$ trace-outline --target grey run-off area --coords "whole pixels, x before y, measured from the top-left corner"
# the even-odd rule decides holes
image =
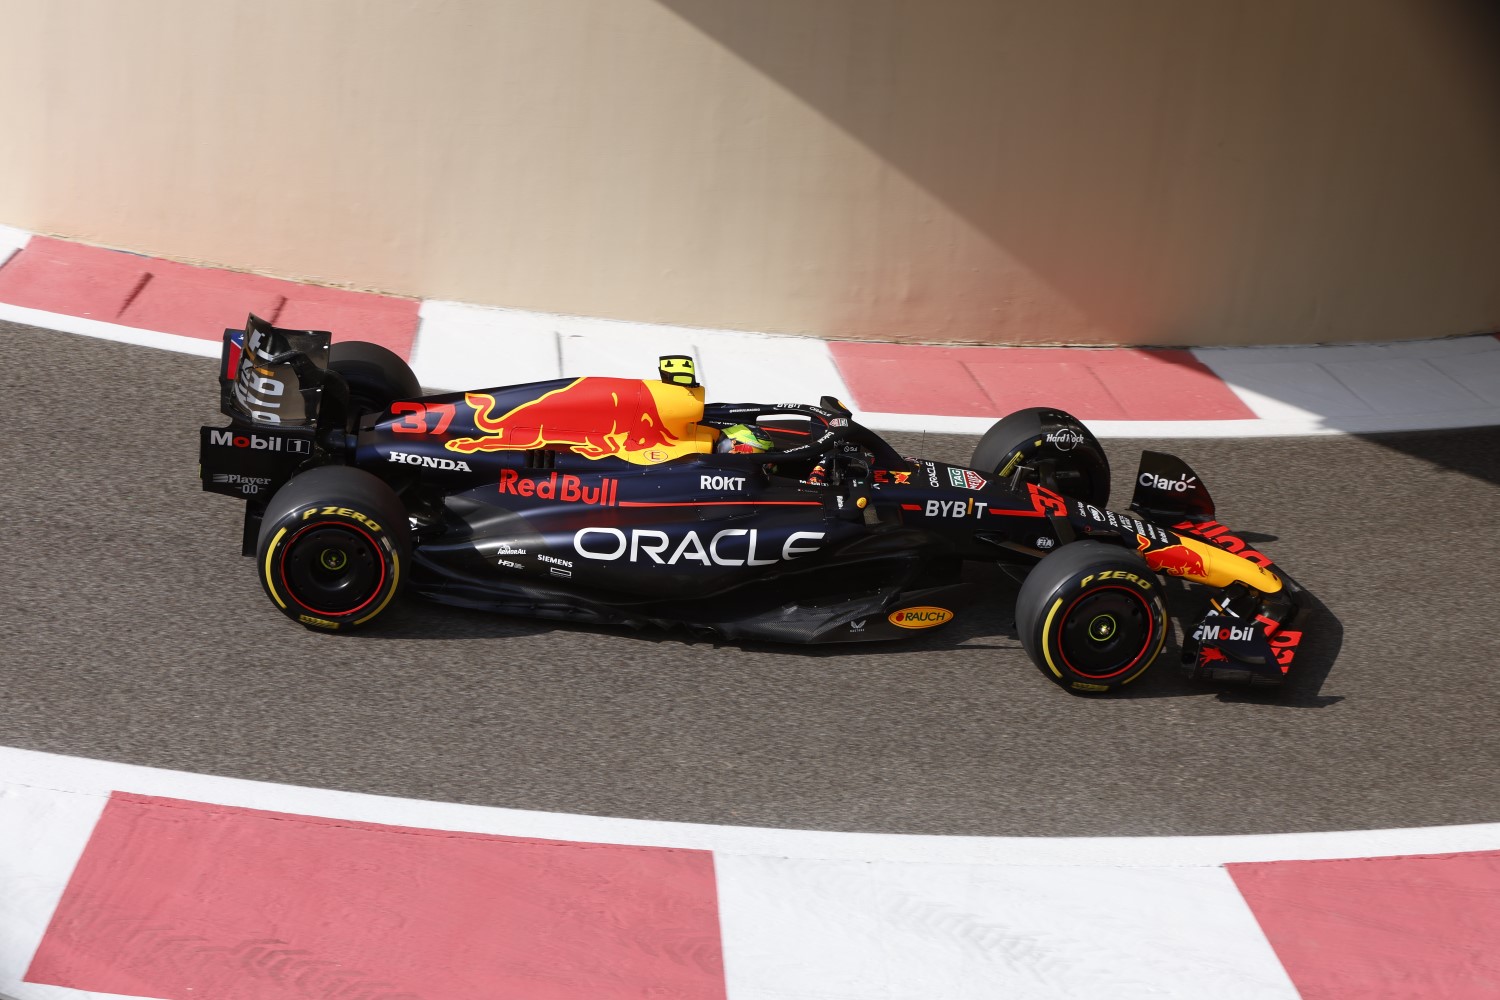
[[[1253,538],[1319,598],[1293,683],[1279,696],[1192,685],[1177,674],[1175,639],[1156,668],[1120,698],[1074,698],[1043,679],[1022,653],[1010,618],[1015,589],[998,571],[976,574],[986,595],[949,626],[900,644],[823,649],[717,646],[674,636],[566,626],[460,611],[410,599],[385,627],[349,637],[296,628],[271,607],[239,549],[239,505],[198,491],[197,426],[218,421],[214,361],[0,323],[0,390],[7,416],[0,454],[6,517],[3,554],[10,594],[0,611],[0,745],[277,782],[516,808],[722,824],[915,833],[1036,836],[1222,834],[1425,826],[1500,821],[1500,737],[1494,724],[1500,642],[1489,574],[1500,562],[1500,428],[1339,438],[1106,442],[1115,466],[1115,506],[1124,506],[1140,446],[1177,451],[1207,480],[1225,522]],[[967,461],[973,438],[891,434],[900,448],[949,461]]]

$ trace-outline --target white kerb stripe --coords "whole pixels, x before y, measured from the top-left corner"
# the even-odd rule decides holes
[[[719,855],[715,858],[729,1000],[936,1000],[990,1000],[1019,996],[1029,1000],[1215,998],[1222,1000],[1294,1000],[1299,995],[1224,868],[1013,867],[1002,865],[902,864]]]

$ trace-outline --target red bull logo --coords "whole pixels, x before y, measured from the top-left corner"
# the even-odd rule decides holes
[[[521,450],[564,447],[591,460],[613,456],[636,462],[655,461],[682,453],[681,438],[669,428],[653,386],[639,380],[585,377],[519,405],[502,415],[495,415],[496,398],[487,393],[466,393],[465,400],[474,411],[474,424],[484,437],[460,437],[445,443],[448,449],[463,453]],[[662,387],[664,392],[683,392],[672,387]],[[698,450],[692,440],[687,450]]]
[[[606,477],[597,485],[591,486],[584,485],[582,478],[577,475],[552,473],[546,478],[522,477],[517,470],[505,469],[500,471],[498,487],[500,493],[523,497],[591,505],[612,506],[617,505],[618,479]]]
[[[1187,532],[1212,543],[1263,568],[1268,568],[1273,564],[1270,558],[1247,545],[1245,541],[1228,533],[1230,529],[1216,521],[1200,522],[1185,521],[1173,526],[1174,530]]]
[[[1137,533],[1138,547],[1150,569],[1178,577],[1190,577],[1201,579],[1207,576],[1207,568],[1201,555],[1185,545],[1175,544],[1150,549],[1151,539]]]

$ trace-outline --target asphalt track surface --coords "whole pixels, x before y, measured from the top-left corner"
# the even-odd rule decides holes
[[[1194,466],[1217,498],[1221,520],[1244,531],[1319,598],[1292,683],[1274,696],[1192,684],[1177,673],[1175,636],[1155,668],[1118,698],[1075,698],[1045,680],[1023,655],[1013,629],[1014,584],[985,566],[975,572],[983,596],[952,624],[904,643],[819,649],[713,645],[665,634],[538,623],[408,601],[385,626],[358,636],[311,633],[283,619],[261,591],[251,561],[239,557],[239,503],[198,491],[197,426],[218,423],[214,361],[0,323],[5,600],[0,607],[0,745],[283,783],[515,808],[721,824],[882,832],[1025,836],[1231,834],[1410,827],[1500,821],[1500,615],[1494,598],[1500,553],[1500,428],[1338,438],[1106,442],[1115,463],[1115,507],[1124,507],[1140,446],[1174,450]],[[965,462],[974,438],[891,434],[907,452]]]

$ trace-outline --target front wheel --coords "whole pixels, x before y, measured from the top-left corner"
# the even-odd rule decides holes
[[[1013,412],[994,424],[977,445],[970,463],[972,468],[1005,480],[1019,472],[1023,481],[1035,482],[1066,496],[1102,507],[1107,507],[1110,490],[1110,473],[1108,459],[1098,441],[1082,422],[1066,412],[1050,408],[1034,407]]]
[[[1138,553],[1102,542],[1086,541],[1067,544],[1045,557],[1024,580],[1016,605],[1016,626],[1024,649],[1045,676],[1074,693],[1109,693],[1139,678],[1159,656],[1168,630],[1168,620],[1159,583]]]
[[[262,522],[256,554],[262,585],[277,607],[290,618],[311,629],[345,630],[366,625],[387,610],[401,589],[413,555],[409,524],[403,504],[387,484],[365,471],[342,466],[321,466],[294,477],[273,496]]]

